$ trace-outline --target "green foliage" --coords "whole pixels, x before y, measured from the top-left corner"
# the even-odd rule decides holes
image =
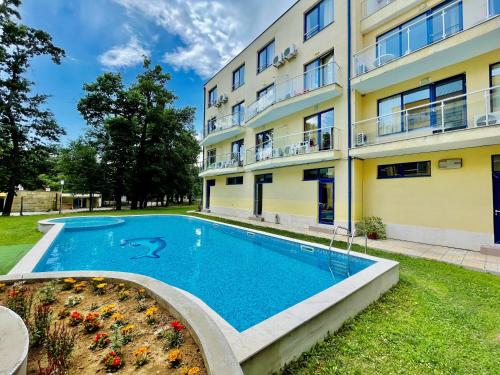
[[[38,294],[38,298],[41,303],[45,305],[49,305],[56,301],[56,296],[55,294],[57,281],[52,280],[52,281],[47,282],[39,289]]]
[[[356,231],[357,235],[365,236],[366,235],[370,236],[375,234],[378,239],[386,239],[386,229],[383,223],[381,218],[377,217],[364,217],[360,222],[356,223]]]
[[[33,323],[30,323],[28,326],[30,333],[30,344],[34,347],[39,346],[44,344],[50,325],[52,315],[52,311],[50,307],[43,304],[36,306],[34,312]]]
[[[76,329],[69,329],[64,325],[55,323],[52,329],[48,329],[45,336],[45,346],[50,363],[51,361],[60,363],[63,368],[68,369],[70,362],[70,358],[74,348],[77,334]]]
[[[22,2],[14,0],[3,1],[0,7],[0,75],[0,119],[0,190],[7,192],[7,198],[5,202],[2,215],[9,216],[17,185],[22,185],[27,187],[35,185],[44,163],[50,156],[55,144],[64,132],[55,121],[52,113],[45,106],[48,96],[39,94],[31,94],[34,83],[25,77],[33,58],[46,55],[50,57],[54,63],[59,64],[64,55],[64,51],[53,44],[51,37],[48,33],[22,24],[19,19],[19,13],[17,9]]]

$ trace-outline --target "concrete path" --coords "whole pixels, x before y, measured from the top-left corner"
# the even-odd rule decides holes
[[[475,251],[412,242],[390,239],[385,240],[368,240],[366,245],[370,248],[420,258],[429,259],[462,266],[469,269],[500,275],[500,257],[482,254]],[[324,233],[305,229],[286,227],[282,225],[268,222],[263,222],[247,219],[231,217],[226,215],[207,213],[202,213],[202,215],[223,218],[266,228],[271,228],[290,231],[323,238],[331,239],[331,234]],[[357,237],[354,243],[365,246],[365,238]]]

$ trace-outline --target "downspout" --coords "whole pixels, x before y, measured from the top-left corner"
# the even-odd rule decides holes
[[[206,113],[205,114],[206,108],[205,110],[206,100],[206,88],[204,85],[203,90],[203,113],[202,134],[204,139],[206,136],[206,123],[205,119]],[[202,178],[201,200],[200,203],[200,213],[203,209],[204,205],[203,197],[204,199],[205,179],[206,178]],[[204,165],[204,146],[202,146],[202,169]]]
[[[350,155],[350,151],[352,144],[352,128],[351,123],[352,119],[351,110],[351,79],[350,81],[351,73],[351,37],[352,39],[351,30],[351,0],[347,0],[347,34],[348,38],[347,43],[347,91],[348,95],[347,100],[347,112],[348,134],[348,227],[349,231],[352,231],[352,159]]]

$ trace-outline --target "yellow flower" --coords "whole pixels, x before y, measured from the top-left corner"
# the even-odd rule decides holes
[[[191,368],[187,371],[187,375],[198,375],[201,371],[199,367],[193,367]]]
[[[167,360],[170,362],[174,362],[178,361],[182,358],[182,354],[180,350],[181,349],[171,349],[167,354]]]
[[[92,279],[93,281],[100,282],[104,280],[104,278],[102,277],[93,277]]]
[[[137,357],[138,356],[146,354],[150,351],[147,350],[149,349],[145,347],[140,347],[142,348],[139,348],[135,351],[134,351],[133,355]]]
[[[7,285],[5,283],[0,283],[0,289],[2,289]]]
[[[116,305],[114,304],[108,304],[110,305],[103,306],[100,310],[102,314],[108,314],[112,312],[115,309]]]
[[[84,281],[82,281],[80,282],[76,284],[75,283],[73,287],[76,292],[79,292],[86,288],[86,282]]]
[[[64,283],[68,283],[73,284],[77,282],[77,280],[74,280],[76,279],[69,277],[71,278],[66,278],[62,281],[64,281]]]
[[[130,324],[126,326],[121,329],[122,333],[124,334],[128,333],[134,329],[136,325]]]
[[[111,318],[116,321],[124,319],[125,316],[122,314],[117,312],[113,314],[112,313]]]
[[[158,310],[158,308],[153,306],[153,307],[148,308],[145,313],[145,315],[149,317],[155,314]]]
[[[120,287],[118,288],[124,288],[125,286],[125,284],[124,283],[120,283],[118,286]]]
[[[98,289],[103,289],[108,285],[105,283],[101,283],[96,286]]]

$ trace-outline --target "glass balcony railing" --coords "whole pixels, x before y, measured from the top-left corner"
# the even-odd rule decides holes
[[[490,18],[500,14],[500,0],[458,0],[440,8],[428,15],[424,14],[386,35],[378,39],[376,43],[365,48],[353,55],[353,77],[359,76],[403,57],[411,53],[448,38],[464,30],[472,27]],[[375,0],[370,2],[379,3]]]
[[[451,131],[500,125],[500,85],[490,88],[448,98],[447,99],[409,108],[402,111],[396,112],[357,122],[353,124],[353,147],[360,147],[444,133]]]
[[[336,62],[333,61],[317,68],[311,69],[300,75],[286,80],[280,83],[275,83],[273,87],[268,90],[268,92],[247,107],[246,114],[246,121],[248,121],[274,104],[315,90],[337,82],[339,68]]]
[[[241,111],[221,117],[217,118],[216,120],[208,123],[207,126],[207,135],[216,132],[224,130],[243,125],[244,123],[244,113],[245,112]]]
[[[207,157],[205,161],[202,163],[201,170],[203,172],[211,170],[232,168],[243,167],[244,163],[244,152],[239,153],[232,153],[217,155],[213,156],[213,155]]]
[[[271,159],[277,159],[292,156],[303,155],[326,151],[338,150],[340,141],[338,129],[333,126],[309,131],[276,137],[269,141],[260,144],[247,150],[246,155],[246,165]]]
[[[396,0],[365,0],[363,1],[362,2],[362,17],[365,18],[375,13],[382,8]]]

